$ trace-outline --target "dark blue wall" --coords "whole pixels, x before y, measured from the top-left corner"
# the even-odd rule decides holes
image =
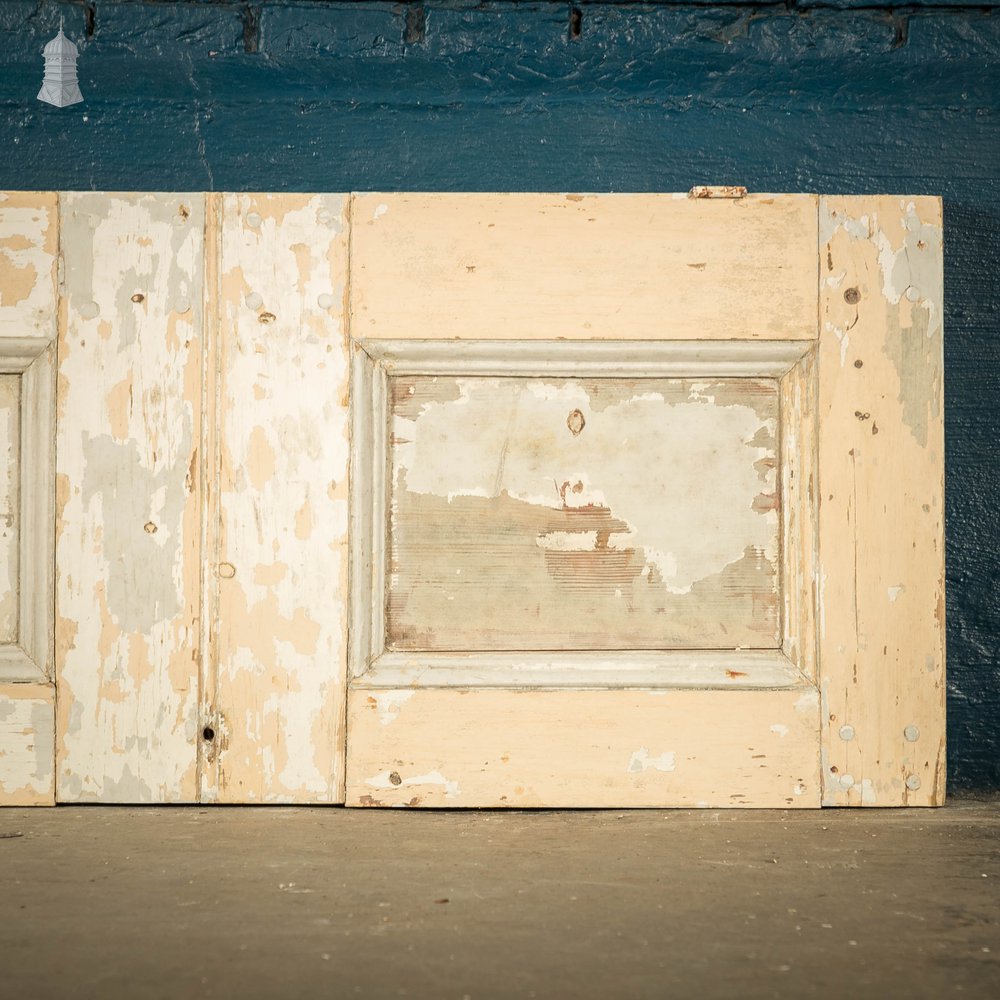
[[[101,189],[349,190],[353,189],[683,191],[695,183],[743,183],[753,191],[933,193],[945,198],[949,770],[952,789],[1000,789],[1000,462],[1000,206],[1000,2],[871,5],[847,0],[769,4],[579,4],[578,38],[572,37],[570,3],[429,3],[422,9],[387,3],[72,2],[0,2],[0,188]],[[62,17],[79,48],[84,104],[62,111],[40,104],[41,50]]]

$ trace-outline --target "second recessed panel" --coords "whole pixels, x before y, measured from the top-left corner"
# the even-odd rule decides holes
[[[398,650],[557,650],[576,649],[773,648],[780,645],[779,590],[778,390],[774,379],[604,379],[406,376],[391,379],[389,571],[387,589],[387,647]]]

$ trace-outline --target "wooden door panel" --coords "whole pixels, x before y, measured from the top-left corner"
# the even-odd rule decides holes
[[[386,644],[392,650],[779,648],[780,499],[777,488],[778,379],[572,379],[410,376],[390,379],[390,514]]]
[[[816,198],[812,195],[755,196],[735,199],[697,198],[672,194],[577,195],[573,194],[377,194],[354,197],[352,268],[352,332],[358,338],[538,340],[577,339],[688,340],[813,339],[816,325]]]
[[[817,807],[820,803],[818,739],[819,700],[814,686],[781,690],[695,690],[385,689],[353,687],[349,699],[348,804],[367,806],[450,807]]]
[[[317,802],[396,806],[696,806],[937,805],[944,799],[943,333],[941,204],[937,198],[762,195],[699,188],[689,195],[208,194],[0,193],[0,802]]]

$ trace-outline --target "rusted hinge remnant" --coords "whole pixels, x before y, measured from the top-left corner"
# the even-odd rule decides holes
[[[741,199],[747,195],[747,188],[742,186],[719,186],[699,185],[691,188],[688,194],[689,199]]]

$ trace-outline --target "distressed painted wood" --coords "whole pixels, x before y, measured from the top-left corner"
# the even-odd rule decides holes
[[[52,341],[56,334],[56,298],[58,235],[58,195],[49,192],[0,191],[0,338],[39,338]]]
[[[629,806],[816,807],[820,801],[817,743],[819,700],[815,687],[770,691],[720,691],[536,690],[375,690],[353,685],[349,697],[349,739],[347,804],[356,806],[489,807],[625,807]]]
[[[17,643],[18,633],[18,586],[20,501],[20,376],[16,374],[0,374],[0,646]]]
[[[820,202],[821,320],[818,426],[820,475],[820,643],[823,708],[824,802],[829,805],[938,805],[944,800],[945,651],[944,647],[942,233],[941,200],[927,197],[828,197]]]
[[[819,696],[801,651],[813,637],[799,634],[809,619],[803,607],[787,623],[778,585],[804,574],[812,554],[804,554],[800,563],[780,552],[789,520],[804,537],[815,528],[809,483],[813,437],[809,422],[801,437],[789,432],[813,401],[812,342],[779,352],[774,343],[661,346],[638,351],[643,367],[632,360],[633,342],[608,345],[479,341],[460,361],[448,342],[363,341],[355,348],[352,447],[352,677],[348,699],[348,804],[408,806],[819,805]],[[520,543],[559,532],[575,535],[564,523],[527,526],[515,517],[499,518],[492,532],[490,511],[464,511],[462,500],[519,499],[527,506],[567,519],[573,496],[580,496],[581,517],[595,518],[624,483],[634,495],[623,532],[649,523],[671,536],[653,549],[659,554],[676,550],[682,539],[702,546],[735,525],[766,525],[766,538],[759,543],[771,558],[767,649],[744,648],[738,627],[742,586],[734,586],[691,623],[689,651],[676,635],[644,636],[628,619],[614,631],[597,605],[571,614],[577,588],[532,578],[531,552]],[[761,750],[762,731],[784,739],[777,763]],[[545,622],[541,599],[549,586],[557,607]],[[472,575],[471,599],[447,577]],[[602,524],[586,525],[586,541],[601,542]],[[432,512],[420,506],[425,496],[441,501]],[[580,446],[589,430],[596,439],[589,451]],[[424,629],[413,638],[399,626]],[[665,736],[687,748],[661,745]],[[720,616],[734,636],[722,636]],[[673,774],[683,752],[683,776]],[[783,503],[793,507],[793,517],[783,514]]]
[[[346,664],[346,638],[349,354],[344,309],[347,274],[346,198],[338,195],[224,195],[217,224],[221,246],[218,341],[207,368],[218,372],[215,394],[217,500],[208,508],[214,605],[208,608],[211,656],[204,684],[203,722],[213,739],[202,739],[201,798],[223,802],[342,802]]]
[[[0,806],[54,805],[54,708],[55,688],[50,684],[18,683],[0,685]]]
[[[776,648],[781,644],[779,610],[778,382],[773,379],[569,379],[410,376],[390,378],[391,488],[386,646],[396,650],[522,650]]]
[[[57,788],[60,802],[192,802],[196,796],[201,538],[198,455],[201,403],[204,198],[200,194],[62,195],[62,242],[66,288],[60,316],[58,402],[57,678],[58,682]]]
[[[816,197],[811,195],[753,195],[736,200],[691,198],[686,195],[358,194],[353,201],[351,310],[353,336],[360,338],[721,340],[814,338],[816,334]]]
[[[0,406],[3,419],[0,431],[0,557],[0,606],[3,622],[0,638],[0,682],[45,682],[53,676],[54,438],[55,429],[54,392],[55,344],[40,338],[0,338],[0,382],[4,386]]]
[[[780,590],[782,601],[782,651],[804,678],[815,681],[817,676],[817,604],[818,520],[817,400],[818,374],[815,349],[810,349],[780,378],[780,483],[782,524],[781,535],[782,581]]]

